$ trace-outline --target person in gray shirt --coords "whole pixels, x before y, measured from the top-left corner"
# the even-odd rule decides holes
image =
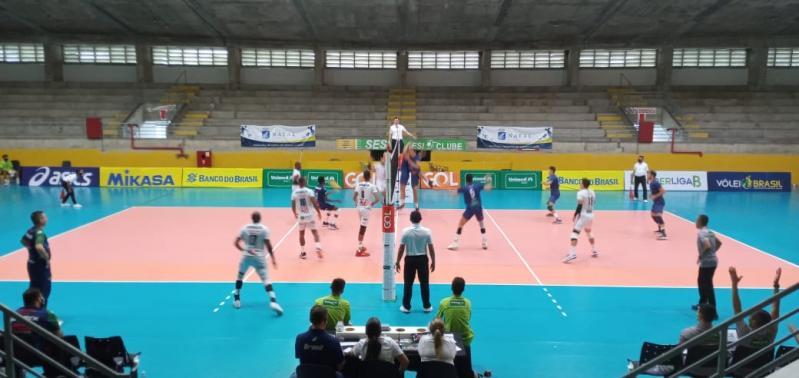
[[[713,232],[708,229],[709,217],[703,214],[698,216],[696,223],[696,228],[698,229],[697,242],[698,253],[697,262],[699,267],[698,278],[698,282],[699,300],[697,304],[692,306],[692,310],[697,310],[700,305],[706,303],[716,307],[713,279],[718,263],[718,259],[716,254],[722,244]]]

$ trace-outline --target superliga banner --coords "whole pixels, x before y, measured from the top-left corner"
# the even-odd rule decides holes
[[[657,171],[657,179],[666,191],[708,191],[708,173],[703,171]],[[635,185],[632,176],[632,171],[624,171],[624,182],[625,188],[631,188]]]
[[[127,167],[100,167],[100,187],[182,187],[182,168],[149,168]]]
[[[553,127],[538,127],[478,126],[477,133],[477,147],[489,149],[519,149],[530,150],[551,149],[553,140]]]
[[[205,187],[228,188],[259,188],[263,187],[263,170],[256,168],[183,168],[183,187]]]
[[[241,146],[246,147],[315,147],[316,135],[316,125],[300,126],[295,126],[273,125],[269,126],[247,125],[241,125],[240,132],[241,142]]]
[[[580,183],[583,178],[588,178],[591,182],[590,189],[597,191],[619,191],[624,190],[624,171],[559,171],[556,172],[559,180],[561,190],[570,191],[575,191],[580,189]],[[545,177],[549,172],[542,172]]]

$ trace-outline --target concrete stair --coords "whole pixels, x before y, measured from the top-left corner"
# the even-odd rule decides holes
[[[398,116],[402,124],[412,132],[415,131],[417,124],[417,101],[415,88],[392,88],[389,92],[387,104],[386,119],[388,123],[392,122],[394,117]]]

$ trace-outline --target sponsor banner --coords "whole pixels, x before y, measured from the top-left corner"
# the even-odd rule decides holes
[[[95,167],[53,167],[43,166],[41,167],[21,167],[20,180],[21,185],[26,186],[33,186],[37,187],[44,186],[61,186],[61,177],[66,173],[74,173],[81,168],[85,173],[73,183],[77,187],[95,187],[99,186],[100,174],[100,169]]]
[[[708,191],[708,173],[703,171],[657,171],[657,179],[667,191]],[[632,176],[632,171],[624,171],[624,182],[625,188],[631,188],[635,185]]]
[[[411,144],[414,149],[428,151],[466,151],[466,141],[461,139],[445,138],[421,138],[413,140],[405,140],[405,144]],[[386,150],[388,142],[385,138],[375,138],[373,139],[359,138],[354,140],[354,148],[357,150]],[[353,144],[345,144],[350,146]],[[341,146],[346,145],[342,143]]]
[[[556,173],[558,177],[560,185],[560,190],[565,191],[574,191],[579,190],[581,179],[588,178],[591,182],[590,189],[597,191],[619,191],[624,190],[624,171],[564,171],[558,170]],[[543,175],[549,172],[542,172]]]
[[[334,181],[341,186],[343,181],[343,172],[340,170],[327,170],[320,169],[316,170],[303,170],[302,174],[306,179],[307,185],[305,186],[312,188],[316,187],[318,184],[318,178],[321,176],[325,177],[325,182],[327,187],[330,187],[332,182]]]
[[[395,233],[395,210],[393,205],[384,205],[382,208],[382,229],[384,233]]]
[[[512,127],[490,126],[478,126],[477,135],[477,147],[491,149],[521,149],[530,150],[551,149],[553,138],[553,127]]]
[[[538,190],[542,189],[542,171],[502,171],[500,175],[501,179],[499,183],[497,183],[498,187],[502,189],[517,189]]]
[[[292,184],[291,175],[292,177],[293,170],[289,169],[266,169],[263,171],[264,177],[264,187],[286,188],[290,188]]]
[[[448,190],[457,189],[460,185],[460,175],[458,171],[422,171],[421,173],[420,188],[425,189]],[[363,180],[363,176],[361,171],[351,171],[344,173],[343,188],[354,188],[357,183]],[[410,184],[405,190],[410,191]],[[433,183],[432,187],[428,184]],[[405,197],[409,199],[413,197]]]
[[[466,174],[471,174],[473,177],[473,182],[486,184],[486,177],[490,177],[493,186],[501,189],[501,184],[500,177],[501,171],[485,170],[461,170],[460,176],[461,182],[466,183]]]
[[[247,125],[241,125],[240,130],[241,146],[246,147],[315,147],[316,135],[316,125],[300,126],[295,126],[273,125],[269,126]]]
[[[256,168],[183,168],[183,187],[206,187],[229,188],[259,188],[263,187],[263,170]]]
[[[732,191],[755,192],[789,192],[791,189],[791,173],[787,172],[708,172],[709,191]]]
[[[100,186],[105,187],[182,187],[182,168],[163,168],[111,167],[100,167]]]

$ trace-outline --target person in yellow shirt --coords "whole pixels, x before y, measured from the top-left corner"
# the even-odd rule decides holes
[[[451,287],[453,295],[441,300],[437,316],[443,320],[446,327],[446,331],[460,334],[463,340],[464,346],[464,351],[466,355],[466,361],[470,372],[471,370],[471,343],[474,338],[474,333],[470,326],[471,312],[471,301],[462,296],[465,289],[465,280],[461,277],[454,277]]]
[[[0,183],[7,185],[12,181],[16,179],[17,173],[14,169],[13,163],[9,159],[8,155],[4,154],[2,157],[2,160],[0,160]]]
[[[349,301],[341,298],[346,284],[345,280],[341,278],[335,278],[331,284],[331,295],[322,297],[315,300],[315,305],[326,307],[328,316],[326,331],[335,331],[337,323],[340,321],[345,325],[351,325],[351,309]]]

